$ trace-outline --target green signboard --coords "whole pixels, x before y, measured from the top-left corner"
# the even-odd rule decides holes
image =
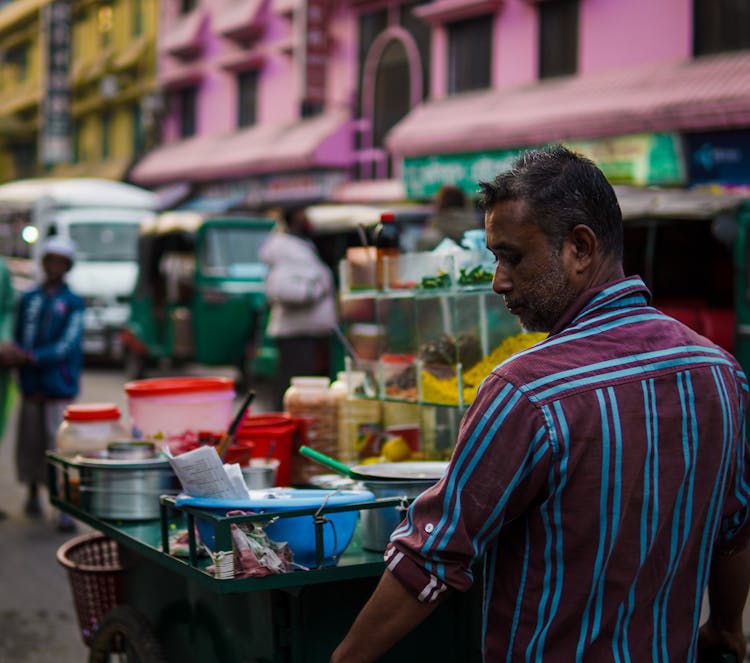
[[[594,160],[613,184],[675,186],[685,185],[686,173],[680,137],[673,133],[646,133],[583,141],[565,141],[568,147]],[[490,180],[500,173],[509,169],[516,157],[529,147],[511,149],[405,158],[403,172],[407,194],[410,199],[420,199],[433,198],[442,184],[454,184],[460,187],[470,196],[477,196],[477,182]]]

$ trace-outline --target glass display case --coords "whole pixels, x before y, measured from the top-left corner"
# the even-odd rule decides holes
[[[361,251],[343,261],[340,266],[342,316],[356,356],[347,359],[347,369],[365,370],[368,375],[369,393],[359,392],[358,397],[377,399],[383,403],[384,429],[395,425],[387,420],[389,411],[401,409],[403,424],[419,425],[419,454],[429,459],[447,457],[455,443],[458,424],[465,408],[473,402],[480,383],[495,366],[512,354],[539,341],[545,335],[525,333],[516,317],[509,313],[501,297],[492,291],[491,283],[494,271],[494,257],[487,251],[462,250],[449,253],[412,253],[384,259],[385,264],[376,266],[374,254]]]

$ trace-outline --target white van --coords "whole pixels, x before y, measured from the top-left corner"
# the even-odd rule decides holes
[[[75,242],[77,248],[75,265],[67,277],[70,287],[86,301],[84,324],[84,354],[115,359],[121,358],[120,333],[129,316],[129,302],[137,275],[136,253],[140,225],[157,208],[158,198],[152,192],[125,183],[95,178],[39,178],[12,182],[0,186],[0,222],[6,235],[16,240],[19,233],[28,247],[28,256],[38,265],[41,246],[45,237],[56,234],[68,237]],[[5,254],[20,253],[6,249]]]

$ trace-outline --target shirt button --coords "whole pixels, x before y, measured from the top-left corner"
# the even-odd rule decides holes
[[[429,523],[425,525],[424,529],[427,533],[431,533],[433,531],[434,527],[432,523]]]

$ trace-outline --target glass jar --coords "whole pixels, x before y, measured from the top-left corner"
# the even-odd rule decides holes
[[[338,405],[338,456],[341,461],[350,464],[356,464],[365,458],[379,455],[378,445],[381,431],[381,401],[355,396],[356,391],[360,391],[365,379],[365,374],[362,370],[339,373],[337,382],[332,385],[331,389],[336,394]]]
[[[284,394],[283,403],[285,412],[302,423],[306,445],[322,453],[333,457],[337,457],[337,396],[330,391],[330,379],[325,377],[297,376],[291,378],[290,386]],[[294,485],[309,485],[312,477],[329,472],[324,466],[297,453],[293,453],[290,482]]]

